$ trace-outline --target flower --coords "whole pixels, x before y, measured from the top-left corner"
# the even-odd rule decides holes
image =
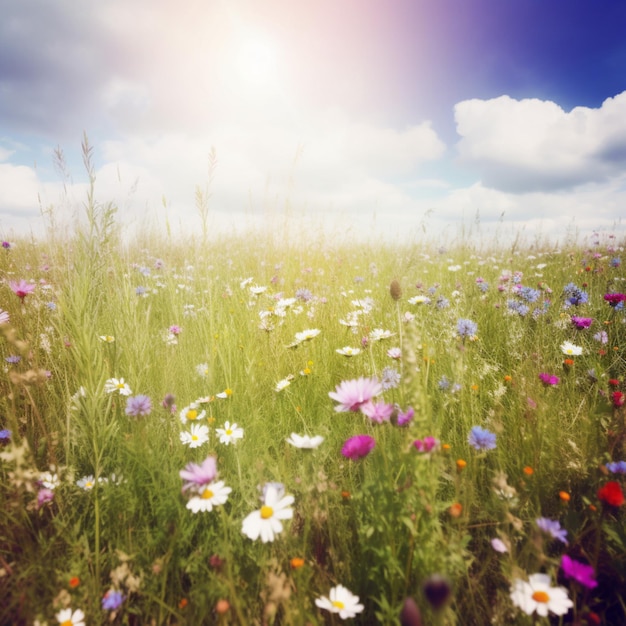
[[[535,520],[537,527],[545,533],[567,545],[567,530],[561,528],[559,521],[541,517]]]
[[[338,412],[344,412],[351,411],[356,412],[360,410],[363,405],[382,392],[382,386],[377,378],[371,378],[359,377],[361,378],[351,380],[343,381],[337,386],[334,392],[329,392],[329,397],[339,403],[334,409]]]
[[[624,405],[625,403],[625,396],[621,391],[616,391],[611,394],[611,398],[614,408],[618,408]]]
[[[361,412],[375,422],[380,424],[385,421],[389,421],[395,409],[393,404],[382,402],[374,403],[370,401],[361,406]]]
[[[381,384],[384,391],[396,388],[399,384],[401,379],[400,373],[395,369],[391,367],[385,367],[381,373]]]
[[[609,505],[617,507],[622,506],[625,500],[623,492],[620,483],[613,481],[608,481],[603,487],[598,490],[598,498],[602,501]]]
[[[290,565],[291,569],[298,569],[304,566],[305,565],[305,561],[303,558],[299,557],[293,557],[290,561]]]
[[[365,605],[359,604],[359,597],[351,593],[348,589],[341,585],[338,585],[330,589],[329,597],[323,596],[315,600],[316,606],[324,610],[327,610],[332,613],[339,614],[340,619],[347,619],[355,617],[359,613],[363,611]]]
[[[20,299],[23,302],[26,296],[34,292],[35,288],[35,284],[28,283],[24,280],[22,278],[19,282],[11,281],[9,283],[10,288]]]
[[[132,395],[132,391],[128,385],[123,378],[118,379],[116,378],[111,378],[106,381],[104,387],[105,393],[113,393],[117,391],[121,395],[128,396]]]
[[[209,371],[209,367],[207,363],[202,363],[197,365],[195,369],[197,374],[201,377],[204,378],[208,377]]]
[[[1,309],[0,310],[0,325],[8,324],[10,321],[10,316],[8,312]]]
[[[414,440],[413,444],[417,451],[426,453],[431,451],[439,445],[439,440],[432,436],[427,436],[420,440]]]
[[[363,434],[361,435],[357,435],[350,438],[345,442],[340,453],[345,457],[354,460],[367,456],[375,446],[375,442],[374,438],[368,435]]]
[[[125,412],[127,415],[135,417],[145,415],[149,415],[152,409],[152,403],[150,397],[140,394],[128,398],[127,400]]]
[[[615,307],[626,300],[626,294],[620,293],[608,293],[604,295],[604,300],[608,302],[611,307]]]
[[[45,504],[52,501],[54,498],[54,491],[47,488],[43,488],[38,491],[37,496],[37,509],[41,508]]]
[[[429,297],[422,295],[418,295],[413,297],[408,300],[408,303],[413,305],[422,304],[430,304],[431,300]]]
[[[387,351],[387,356],[393,359],[398,360],[402,358],[402,352],[401,348],[397,347],[393,347],[388,350]]]
[[[105,610],[115,611],[115,610],[119,609],[124,599],[124,595],[119,591],[112,589],[107,591],[102,599],[102,608]]]
[[[622,461],[610,462],[605,465],[606,469],[611,473],[626,474],[626,461]]]
[[[287,377],[277,382],[274,388],[274,389],[277,393],[281,391],[290,385],[292,380],[294,379],[294,375],[290,375]]]
[[[409,406],[403,413],[398,407],[398,412],[396,422],[397,426],[404,426],[409,424],[412,420],[414,418],[415,412],[413,408]]]
[[[480,451],[485,450],[490,450],[496,448],[496,435],[493,433],[479,426],[474,426],[471,430],[468,439],[469,444],[475,449]]]
[[[508,552],[508,548],[507,546],[502,539],[495,537],[497,538],[492,538],[490,543],[492,547],[495,551],[500,553],[504,553]]]
[[[185,424],[189,421],[195,421],[203,419],[206,415],[206,410],[199,411],[196,403],[192,403],[181,410],[179,414],[181,422]]]
[[[590,327],[593,321],[593,318],[582,317],[576,316],[572,316],[571,321],[577,329],[586,329]]]
[[[262,542],[265,543],[274,541],[276,535],[283,531],[282,520],[291,519],[293,516],[293,509],[289,508],[294,501],[293,495],[283,495],[283,491],[274,484],[267,484],[265,490],[263,500],[263,504],[260,509],[251,513],[243,520],[242,527],[242,532],[250,539],[255,540],[260,537]]]
[[[477,339],[477,335],[478,327],[476,323],[468,319],[460,318],[457,323],[457,333],[459,337],[463,338],[467,338],[471,341]]]
[[[563,353],[570,356],[577,356],[581,355],[583,351],[582,347],[576,345],[568,341],[564,341],[560,346]]]
[[[71,608],[67,608],[62,610],[56,614],[56,618],[61,625],[62,626],[85,626],[85,616],[82,610],[78,609],[73,612]]]
[[[540,373],[538,376],[541,381],[547,386],[556,386],[560,381],[558,376],[546,373]]]
[[[347,346],[340,349],[336,349],[336,352],[341,355],[349,357],[358,355],[361,351],[360,348],[354,348]]]
[[[194,513],[203,512],[210,512],[214,506],[222,505],[227,501],[228,497],[232,490],[230,487],[225,486],[223,481],[216,481],[218,482],[208,484],[202,489],[198,491],[198,495],[191,498],[187,503],[186,508],[190,510]]]
[[[594,568],[591,566],[575,560],[564,554],[561,560],[561,567],[564,573],[567,578],[575,580],[585,587],[590,589],[595,588],[598,584],[594,577],[595,573]]]
[[[304,342],[309,341],[321,333],[320,329],[308,329],[303,331],[295,333],[296,345]]]
[[[216,478],[217,474],[216,460],[214,456],[209,456],[199,465],[195,463],[191,462],[186,465],[184,469],[179,472],[180,477],[186,482],[183,486],[183,491],[193,487],[200,487],[212,482]]]
[[[237,439],[243,438],[244,434],[244,430],[235,423],[231,425],[229,421],[226,421],[223,428],[217,428],[216,432],[219,436],[220,443],[227,445],[231,443],[235,444]]]
[[[319,436],[310,437],[306,435],[301,436],[295,433],[291,433],[290,437],[285,440],[290,444],[295,447],[303,449],[314,449],[318,447],[324,441],[324,437],[317,435]]]
[[[369,335],[369,341],[374,342],[389,338],[395,334],[388,330],[378,329],[373,329]]]
[[[510,596],[514,605],[522,609],[529,616],[535,612],[541,616],[546,617],[549,611],[557,615],[565,615],[573,605],[564,587],[550,587],[550,578],[547,574],[537,573],[529,576],[528,582],[519,579],[515,579],[511,588]]]
[[[180,439],[183,444],[187,445],[191,448],[196,448],[209,441],[209,429],[206,425],[193,424],[190,429],[190,431],[184,431],[180,433]]]
[[[85,490],[92,490],[95,485],[95,480],[93,475],[87,475],[76,481],[76,485],[81,488]]]

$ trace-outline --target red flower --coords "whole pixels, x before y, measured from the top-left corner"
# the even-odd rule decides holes
[[[611,394],[611,396],[614,407],[618,408],[624,405],[626,401],[626,399],[623,393],[619,391],[616,391]]]
[[[617,507],[623,505],[625,500],[620,483],[615,481],[611,481],[606,483],[603,487],[598,490],[598,498],[609,505]]]
[[[618,379],[609,379],[608,384],[611,386],[615,387],[619,386],[620,382]]]

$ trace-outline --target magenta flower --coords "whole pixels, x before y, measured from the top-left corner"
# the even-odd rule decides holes
[[[339,403],[334,410],[338,412],[345,412],[350,411],[355,412],[359,411],[364,404],[371,401],[372,398],[382,393],[382,384],[375,378],[369,378],[361,377],[361,378],[341,382],[336,388],[334,392],[329,392],[329,397]]]
[[[594,577],[595,573],[594,568],[591,566],[575,560],[566,555],[562,555],[561,566],[564,573],[567,578],[575,580],[585,587],[591,589],[595,588],[598,584]]]
[[[590,327],[593,321],[593,318],[582,317],[576,316],[571,316],[571,320],[577,329],[586,329]]]
[[[357,435],[350,438],[343,445],[341,452],[344,457],[354,460],[367,456],[375,446],[375,441],[370,435]]]
[[[553,375],[546,373],[539,373],[539,379],[547,386],[553,386],[557,385],[560,381],[559,376]]]
[[[375,422],[379,424],[389,420],[394,411],[394,406],[391,404],[383,402],[374,403],[370,401],[361,406],[361,412]]]
[[[426,453],[431,451],[439,444],[439,440],[432,436],[427,436],[420,440],[414,440],[413,444],[417,451]]]
[[[191,462],[186,465],[185,469],[179,471],[179,475],[185,482],[182,489],[184,491],[193,487],[197,487],[209,484],[217,477],[216,457],[210,456],[203,461],[201,465]]]
[[[615,307],[626,300],[626,294],[620,293],[608,293],[604,295],[604,300],[608,302],[610,306]]]
[[[22,279],[18,282],[12,281],[8,283],[11,289],[20,299],[23,303],[25,297],[30,294],[34,292],[35,288],[35,284],[28,283]]]
[[[396,422],[398,426],[404,426],[409,424],[413,420],[415,413],[414,409],[412,407],[408,407],[406,411],[402,412],[401,410],[398,411],[397,420]]]

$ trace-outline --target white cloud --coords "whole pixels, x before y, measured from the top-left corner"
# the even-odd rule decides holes
[[[455,107],[456,130],[462,138],[457,145],[461,163],[477,171],[485,186],[517,193],[573,188],[591,182],[603,182],[622,172],[626,163],[626,91],[605,101],[600,108],[577,107],[567,112],[553,102],[534,99],[515,100],[505,95],[489,100],[469,100],[458,103]]]

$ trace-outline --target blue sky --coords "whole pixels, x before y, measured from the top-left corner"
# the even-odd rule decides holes
[[[392,237],[426,230],[450,238],[479,215],[482,230],[497,229],[500,236],[552,237],[575,231],[584,236],[596,231],[624,234],[626,192],[626,4],[618,0],[593,3],[589,0],[340,0],[294,1],[190,0],[182,4],[156,0],[73,1],[5,0],[0,28],[0,232],[5,236],[44,232],[41,208],[53,207],[56,222],[71,224],[84,198],[86,180],[79,150],[84,131],[93,146],[99,199],[118,203],[121,221],[128,230],[169,225],[175,232],[192,233],[199,225],[194,191],[207,185],[208,153],[214,146],[218,161],[211,184],[211,222],[215,232],[261,223],[288,207],[291,217],[307,226],[358,234],[382,233]],[[54,150],[62,148],[70,177],[65,181],[54,165]]]

